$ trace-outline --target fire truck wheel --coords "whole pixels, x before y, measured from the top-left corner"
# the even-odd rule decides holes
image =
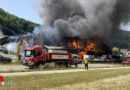
[[[69,62],[68,67],[69,68],[71,68],[71,64]]]
[[[69,62],[67,65],[67,68],[71,68],[71,64]]]
[[[44,65],[43,64],[39,64],[39,69],[44,69]]]
[[[33,69],[33,66],[28,67],[31,69]]]
[[[56,68],[60,68],[60,63],[59,65],[56,61],[55,64],[55,66]]]
[[[32,69],[37,69],[38,67],[38,65],[33,65],[28,68]]]
[[[71,64],[69,63],[64,64],[66,65],[66,68],[70,68],[71,66]]]

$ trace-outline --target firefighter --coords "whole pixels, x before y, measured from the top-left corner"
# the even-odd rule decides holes
[[[84,60],[85,70],[88,70],[88,59],[87,58]]]

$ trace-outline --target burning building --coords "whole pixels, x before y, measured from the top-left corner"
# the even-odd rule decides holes
[[[119,28],[122,23],[126,23],[129,21],[130,17],[130,1],[128,0],[41,0],[41,9],[40,15],[42,20],[44,24],[39,28],[41,30],[37,31],[37,35],[33,35],[33,45],[40,45],[44,44],[49,45],[58,45],[65,46],[68,51],[72,53],[76,53],[80,56],[86,54],[90,55],[89,54],[93,55],[97,51],[102,51],[102,53],[110,53],[110,49],[107,46],[108,43],[118,31]]]
[[[39,38],[39,34],[42,34],[43,42],[43,44],[54,45],[60,45],[65,46],[68,50],[68,51],[73,53],[77,53],[81,56],[84,54],[94,54],[95,51],[101,51],[104,53],[110,53],[110,49],[107,46],[108,43],[118,31],[122,23],[126,23],[129,21],[130,17],[130,1],[128,0],[41,0],[41,11],[40,15],[42,20],[43,20],[44,25],[43,25],[39,28],[41,29],[38,35]]]
[[[35,36],[34,33],[31,37],[27,37],[25,38],[28,44],[31,45],[40,45],[44,44],[49,45],[57,45],[66,46],[64,47],[70,51],[68,52],[80,54],[78,55],[82,57],[82,55],[89,54],[93,55],[97,51],[103,51],[103,53],[109,53],[110,51],[108,47],[107,46],[108,43],[113,37],[116,33],[122,23],[126,23],[129,21],[130,17],[130,0],[41,0],[41,10],[40,15],[44,25],[41,25],[40,30],[35,32],[38,32]],[[31,38],[34,38],[30,41],[30,40]]]
[[[91,41],[89,42],[90,41],[86,42],[86,41],[81,39],[77,37],[73,38],[69,38],[65,39],[63,46],[64,44],[65,46],[68,51],[69,52],[75,54],[77,53],[80,57],[81,58],[83,59],[83,56],[87,54],[88,55],[93,55],[95,52],[96,48],[95,43]]]

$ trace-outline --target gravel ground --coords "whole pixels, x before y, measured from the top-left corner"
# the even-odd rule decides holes
[[[62,73],[76,72],[84,72],[87,70],[81,69],[73,69],[71,70],[60,70],[46,71],[40,71],[26,72],[21,72],[7,73],[1,73],[0,75],[7,76],[21,76],[32,75],[45,74],[49,74]],[[106,70],[119,69],[130,69],[130,67],[117,67],[113,68],[103,68],[89,69],[90,70]]]
[[[18,60],[18,58],[17,60],[16,55],[9,54],[5,54],[2,52],[0,52],[0,56],[1,55],[5,57],[11,58],[13,62],[19,61]]]
[[[22,65],[0,65],[0,71],[11,71],[11,70],[15,71],[26,70],[28,68]]]
[[[22,65],[12,65],[14,64],[10,65],[9,64],[7,65],[0,65],[0,71],[8,71],[13,70],[14,71],[27,70],[29,68]],[[89,64],[89,68],[108,68],[117,67],[119,65],[109,64]],[[81,64],[80,63],[79,68],[84,68],[84,66],[85,65]]]

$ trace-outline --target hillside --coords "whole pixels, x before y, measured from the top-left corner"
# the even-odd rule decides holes
[[[0,8],[0,27],[5,27],[2,29],[5,35],[14,35],[14,33],[19,34],[23,34],[27,32],[31,32],[35,26],[39,25],[30,21],[28,21],[24,19],[18,17],[14,15],[10,14],[9,13],[4,11],[4,10]],[[11,31],[12,30],[14,31]]]
[[[120,48],[128,48],[130,51],[130,31],[120,30],[119,30],[113,38],[113,40],[112,38],[109,44],[110,47],[112,47],[116,46]]]

